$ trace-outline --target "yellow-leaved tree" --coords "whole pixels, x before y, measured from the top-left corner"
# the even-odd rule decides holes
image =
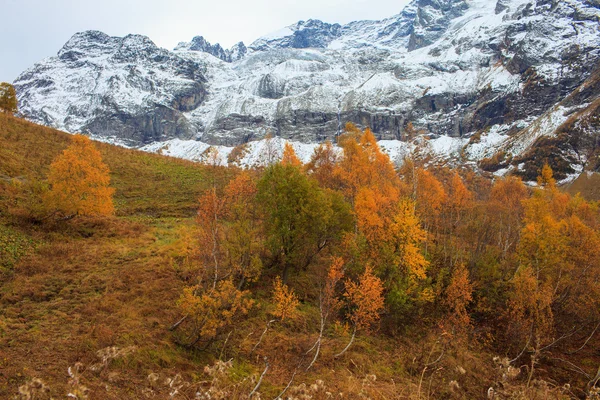
[[[75,135],[72,139],[72,144],[59,155],[50,166],[48,177],[50,189],[45,195],[44,202],[49,209],[65,218],[70,218],[80,215],[111,215],[114,211],[113,199],[114,189],[110,187],[109,167],[102,161],[102,157],[89,138],[83,135]]]

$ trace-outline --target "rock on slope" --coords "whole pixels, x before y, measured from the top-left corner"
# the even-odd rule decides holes
[[[247,48],[242,42],[229,51],[196,36],[190,43],[180,43],[173,52],[159,49],[148,39],[137,35],[114,39],[98,32],[77,33],[56,56],[38,63],[15,80],[22,111],[29,119],[69,131],[86,131],[100,137],[114,136],[132,146],[171,139],[198,139],[207,144],[233,146],[263,137],[268,131],[281,138],[307,143],[319,142],[336,135],[347,120],[372,129],[380,140],[406,140],[408,121],[440,143],[452,143],[453,153],[474,161],[503,152],[510,158],[523,156],[540,137],[556,137],[558,128],[574,113],[583,112],[598,96],[598,91],[587,90],[587,95],[576,94],[597,68],[600,57],[600,4],[595,0],[414,0],[400,14],[380,21],[357,21],[343,26],[314,20],[303,21],[258,39]],[[500,160],[494,169],[504,166]]]

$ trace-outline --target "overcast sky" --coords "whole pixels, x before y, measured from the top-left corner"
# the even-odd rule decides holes
[[[311,18],[333,23],[344,23],[361,19],[382,19],[399,13],[410,0],[96,0],[0,0],[2,19],[0,26],[0,81],[12,82],[21,72],[43,58],[54,55],[74,33],[86,30],[100,30],[112,36],[123,36],[130,33],[146,34],[159,46],[171,49],[180,41],[189,41],[193,36],[202,35],[212,43],[221,43],[226,49],[241,40],[248,44],[259,37],[293,23]]]

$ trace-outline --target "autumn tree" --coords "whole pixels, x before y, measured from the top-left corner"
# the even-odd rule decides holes
[[[397,315],[401,314],[406,303],[413,300],[431,300],[431,292],[423,285],[429,263],[422,254],[421,245],[426,241],[426,235],[415,212],[415,202],[401,198],[403,184],[400,180],[388,156],[381,151],[371,131],[367,128],[361,136],[355,133],[338,139],[344,153],[333,174],[339,179],[341,189],[353,206],[356,217],[355,245],[362,248],[358,251],[359,259],[354,260],[354,265],[369,264],[386,285],[386,299]],[[353,256],[346,259],[352,260]]]
[[[209,344],[225,329],[229,327],[240,317],[248,313],[253,304],[252,300],[248,298],[249,292],[237,290],[230,278],[221,281],[215,286],[205,290],[199,285],[186,288],[178,301],[178,305],[183,314],[186,315],[182,342],[187,346],[191,347],[201,342]]]
[[[538,177],[537,180],[538,185],[542,187],[547,187],[551,189],[555,187],[556,186],[556,182],[553,176],[553,172],[550,166],[546,163],[545,163],[542,168]]]
[[[243,171],[230,181],[224,190],[225,194],[224,216],[225,224],[224,228],[225,234],[222,246],[230,272],[234,274],[238,280],[238,289],[242,289],[243,283],[256,281],[261,274],[263,266],[261,256],[263,249],[262,225],[259,217],[256,202],[257,188],[255,179],[247,171]]]
[[[273,263],[281,268],[283,282],[287,283],[290,270],[300,270],[305,268],[311,263],[315,256],[333,241],[340,238],[343,232],[350,229],[351,219],[350,210],[341,197],[333,192],[320,189],[315,181],[304,175],[300,169],[290,165],[275,164],[266,169],[258,185],[257,200],[263,211],[265,217],[264,224],[268,246],[271,252]]]
[[[423,225],[426,230],[432,232],[435,236],[441,229],[441,217],[444,205],[446,203],[448,195],[442,183],[436,178],[434,174],[427,170],[419,167],[416,174],[417,184],[415,185],[416,191],[415,197],[417,208],[417,212],[423,222]]]
[[[451,174],[447,182],[447,195],[442,214],[443,232],[441,251],[442,263],[446,265],[454,266],[466,253],[467,244],[463,239],[463,232],[466,227],[467,221],[467,217],[473,209],[474,203],[474,198],[473,194],[466,186],[457,171],[451,172],[445,169]]]
[[[600,258],[597,213],[591,212],[591,206],[578,197],[572,198],[567,194],[560,192],[553,179],[550,167],[543,169],[539,180],[541,189],[534,190],[533,195],[523,202],[525,211],[524,224],[518,246],[519,267],[512,281],[508,312],[512,325],[511,336],[522,349],[514,361],[524,354],[530,354],[529,377],[530,381],[535,367],[544,352],[554,351],[558,344],[564,346],[575,333],[584,330],[594,332],[600,319],[598,294],[600,290]]]
[[[444,327],[456,334],[463,333],[471,324],[471,320],[466,308],[472,300],[473,286],[469,278],[469,272],[463,263],[456,265],[451,278],[450,283],[446,289],[444,303],[448,310],[447,317],[444,322]]]
[[[109,187],[110,179],[108,166],[103,162],[100,152],[95,148],[92,142],[88,137],[81,135],[74,135],[72,139],[72,144],[59,155],[50,166],[48,177],[48,182],[51,188],[45,197],[45,203],[50,209],[66,218],[70,218],[79,215],[109,215],[113,213],[114,209],[112,197],[114,192],[113,188]]]
[[[221,271],[224,257],[222,248],[226,235],[224,224],[224,219],[226,212],[225,198],[218,194],[216,187],[213,187],[199,197],[199,207],[197,213],[197,220],[199,228],[199,245],[200,259],[203,265],[202,273],[206,274],[211,272],[212,289],[215,289],[219,280],[223,277],[227,276],[229,271],[225,270]]]
[[[311,362],[307,368],[307,370],[313,366],[319,356],[325,330],[326,327],[332,317],[341,308],[341,303],[337,295],[337,287],[344,275],[343,267],[344,263],[343,259],[339,257],[333,257],[330,264],[324,284],[320,289],[319,299],[320,324],[318,337],[313,346],[308,350],[307,354],[314,350],[315,353]]]
[[[426,240],[426,231],[421,227],[419,219],[415,213],[413,202],[407,199],[403,199],[397,203],[397,207],[387,233],[388,237],[381,252],[385,261],[381,276],[386,283],[387,293],[386,298],[389,304],[397,313],[403,310],[409,301],[426,302],[433,302],[433,294],[430,288],[426,285],[427,279],[427,274],[430,264],[423,254],[422,247]]]
[[[349,318],[353,326],[353,332],[350,340],[346,347],[334,357],[339,357],[345,353],[350,347],[354,341],[357,331],[368,331],[374,323],[378,321],[380,317],[380,313],[384,307],[383,288],[382,281],[374,275],[371,267],[367,266],[364,272],[360,277],[358,282],[347,280],[345,284],[346,290],[344,294],[351,308]]]
[[[205,282],[212,282],[212,288],[216,286],[217,282],[227,277],[231,277],[237,282],[237,286],[240,290],[246,282],[255,281],[260,275],[262,271],[262,264],[261,255],[263,248],[262,228],[255,200],[257,189],[255,180],[247,170],[236,175],[222,190],[218,190],[217,186],[213,186],[200,196],[197,216],[199,245],[198,253],[202,267],[203,278]]]
[[[342,191],[348,200],[353,204],[360,189],[372,189],[376,188],[381,200],[388,200],[392,202],[398,199],[400,182],[393,165],[387,155],[382,152],[372,132],[367,128],[359,137],[356,133],[342,135],[337,142],[343,151],[343,156],[338,163],[334,173],[335,177],[341,181]]]
[[[298,315],[298,307],[300,303],[296,294],[288,285],[284,284],[279,276],[276,276],[273,283],[272,303],[273,303],[275,307],[271,314],[277,319],[268,320],[264,329],[257,342],[253,347],[251,351],[251,355],[259,346],[274,322],[282,322],[288,319],[295,319]]]
[[[282,157],[281,164],[285,165],[289,165],[299,167],[303,165],[303,164],[297,156],[294,149],[290,143],[286,142],[284,148]]]
[[[283,321],[286,319],[293,319],[297,314],[297,310],[299,303],[297,296],[289,286],[283,283],[279,276],[277,276],[274,281],[273,298],[273,302],[275,305],[275,310],[273,311],[273,315]]]
[[[339,158],[337,151],[329,140],[315,148],[310,160],[305,167],[308,174],[315,179],[316,179],[320,187],[324,188],[337,189],[338,186],[334,177],[334,170]]]
[[[17,112],[18,108],[18,104],[17,100],[16,93],[14,86],[6,82],[0,82],[0,110],[6,113],[13,114]]]
[[[487,206],[487,214],[492,221],[487,226],[494,232],[490,233],[495,237],[494,244],[501,250],[504,257],[511,251],[515,249],[518,242],[520,229],[524,211],[523,206],[523,201],[528,197],[528,193],[527,189],[520,179],[516,177],[508,177],[495,182],[492,188]]]

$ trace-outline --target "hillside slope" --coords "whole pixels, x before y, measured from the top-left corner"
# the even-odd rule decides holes
[[[331,164],[307,174],[299,165],[277,164],[269,168],[248,171],[204,165],[96,142],[109,169],[116,192],[116,216],[67,219],[45,218],[39,203],[49,163],[69,144],[69,135],[0,113],[0,398],[43,399],[72,397],[79,399],[248,399],[254,389],[264,398],[301,399],[359,398],[417,400],[425,398],[464,399],[536,399],[584,397],[596,390],[592,379],[600,360],[597,334],[600,252],[599,206],[557,191],[546,168],[547,188],[531,192],[517,179],[498,180],[495,184],[470,172],[438,167],[395,170],[367,130],[353,148],[357,165],[341,157],[335,165],[335,177],[342,171],[369,175],[360,179],[370,192],[382,186],[394,200],[378,211],[376,201],[367,202],[369,209],[350,208],[335,181],[324,178]],[[535,252],[523,251],[520,242],[540,239],[550,255],[560,257],[548,270],[558,269],[556,301],[550,321],[543,326],[549,331],[533,349],[529,345],[528,313],[511,314],[515,294],[523,296],[527,308],[532,290],[518,291],[519,258],[536,257]],[[293,219],[291,238],[305,250],[290,274],[289,287],[296,295],[295,318],[280,315],[273,285],[286,275],[279,258],[283,251],[268,228],[270,213],[281,210],[312,219]],[[398,284],[385,289],[385,312],[376,311],[378,322],[362,328],[346,354],[337,355],[354,337],[351,326],[355,305],[346,301],[348,290],[371,270],[369,264],[378,265],[379,285]],[[221,319],[231,323],[198,336],[194,323],[212,318],[215,288],[234,280],[254,302],[247,314],[236,315],[227,302]],[[559,238],[546,247],[546,235],[528,236],[524,225],[537,227],[536,215],[524,216],[524,207],[538,206],[544,224],[558,212],[562,229],[554,229]],[[331,287],[332,314],[325,328],[320,300],[331,275],[330,262],[338,255],[348,258],[342,276]],[[255,268],[249,278],[237,276],[237,239],[249,238]],[[406,273],[403,261],[387,255],[408,255],[403,237],[408,237],[414,259],[422,266],[420,279]],[[353,224],[354,215],[393,229],[371,237],[361,236],[365,225]],[[416,291],[400,288],[405,277],[423,286]],[[417,201],[409,201],[414,175],[419,177]],[[214,240],[220,232],[221,264],[217,267]],[[219,229],[210,240],[205,240],[213,221]],[[326,236],[313,236],[315,227],[326,227]],[[211,214],[210,209],[220,204],[224,214]],[[207,302],[209,307],[194,309],[194,301]],[[458,296],[461,310],[448,301]],[[352,146],[354,136],[348,134],[346,144]],[[325,247],[310,253],[312,244]],[[225,206],[227,196],[238,200]],[[373,152],[374,158],[364,157],[362,152]],[[295,159],[288,147],[288,160]]]
[[[211,170],[197,163],[96,143],[111,171],[112,184],[116,189],[116,218],[84,218],[68,222],[46,223],[32,222],[16,203],[23,200],[14,196],[13,187],[44,180],[49,163],[69,144],[69,134],[0,114],[0,398],[34,394],[36,399],[64,398],[69,393],[88,399],[191,399],[199,389],[214,387],[228,394],[220,398],[246,398],[263,369],[262,350],[248,357],[268,317],[260,308],[233,331],[228,343],[224,338],[206,350],[194,350],[178,344],[177,337],[168,328],[181,317],[176,304],[184,286],[195,283],[195,278],[182,262],[182,257],[196,242],[194,216],[199,195],[212,180],[234,173],[230,170]],[[316,381],[319,386],[314,398],[325,398],[328,391],[355,398],[361,394],[380,399],[395,397],[395,385],[403,382],[406,394],[416,391],[418,368],[410,359],[423,351],[422,345],[381,336],[358,340],[350,359],[339,365],[324,363],[310,372],[294,370],[298,361],[298,348],[309,348],[317,321],[317,310],[307,303],[302,310],[302,322],[274,327],[265,340],[265,348],[280,351],[281,359],[271,360],[271,371],[260,389],[264,396],[275,397],[295,372],[295,394],[310,393]],[[484,388],[474,383],[478,378],[493,379],[493,367],[480,359],[467,356],[452,363],[479,365],[485,376],[475,370],[460,376],[461,382],[471,382],[469,391],[478,397]],[[268,299],[269,286],[259,283],[259,298]],[[216,364],[217,375],[209,368],[220,358],[225,361],[235,358],[231,364]],[[336,347],[341,348],[347,339],[342,337]],[[332,358],[331,350],[324,350],[324,357]],[[435,346],[435,337],[423,342]]]

